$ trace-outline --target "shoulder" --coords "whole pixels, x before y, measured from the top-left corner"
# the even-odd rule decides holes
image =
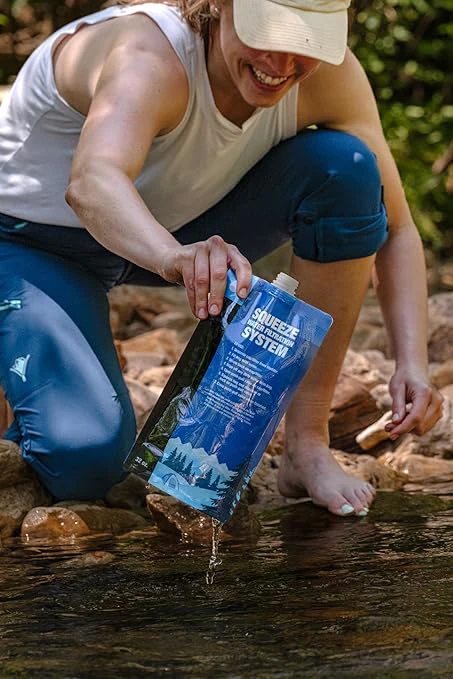
[[[151,88],[162,97],[173,96],[172,106],[186,107],[188,96],[188,83],[186,70],[179,56],[162,30],[147,14],[137,12],[132,14],[119,16],[98,24],[84,26],[64,44],[55,64],[55,72],[58,88],[74,107],[86,114],[101,80],[117,81],[119,87],[123,88],[123,96],[128,96],[128,82],[141,90],[144,96]]]
[[[380,125],[375,98],[364,70],[352,52],[348,49],[344,62],[338,66],[323,63],[316,72],[299,85],[298,114],[298,124],[299,130],[313,124],[323,125],[334,128],[347,130],[349,126],[354,127],[366,121],[368,125]]]

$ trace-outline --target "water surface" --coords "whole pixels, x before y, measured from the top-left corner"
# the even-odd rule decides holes
[[[44,679],[171,677],[291,678],[296,677],[453,677],[453,498],[381,492],[371,513],[366,519],[340,519],[305,502],[269,512],[263,519],[263,530],[257,543],[225,543],[220,547],[223,562],[211,587],[204,582],[210,549],[190,546],[155,533],[122,538],[82,539],[73,545],[58,547],[24,545],[14,540],[0,551],[0,677],[37,677]],[[108,552],[103,565],[89,567],[82,565],[96,549]]]

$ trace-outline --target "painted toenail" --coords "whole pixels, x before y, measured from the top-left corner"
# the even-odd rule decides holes
[[[345,515],[354,512],[354,509],[352,505],[345,503],[340,509],[341,514]]]
[[[369,509],[368,508],[364,508],[359,512],[357,514],[358,517],[363,517],[368,515],[369,511]]]

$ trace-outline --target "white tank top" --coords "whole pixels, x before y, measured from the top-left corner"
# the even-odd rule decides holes
[[[228,193],[252,166],[279,142],[296,134],[297,87],[292,88],[275,107],[259,109],[240,127],[225,118],[216,108],[205,65],[204,47],[202,39],[193,33],[175,8],[161,4],[146,3],[132,6],[114,6],[71,23],[50,36],[27,60],[0,110],[0,212],[27,220],[49,224],[80,228],[82,224],[64,199],[73,157],[85,116],[69,106],[57,90],[53,73],[52,47],[64,35],[73,34],[82,24],[94,24],[119,16],[142,12],[155,21],[167,38],[186,69],[189,82],[189,101],[184,117],[177,127],[169,133],[154,140],[143,169],[135,182],[136,188],[157,220],[171,232],[204,212]]]

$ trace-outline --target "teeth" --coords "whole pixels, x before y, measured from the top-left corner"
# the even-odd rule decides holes
[[[259,70],[252,66],[252,70],[256,78],[260,81],[264,83],[272,86],[276,86],[284,82],[289,78],[283,77],[278,78],[272,77],[265,73]]]

